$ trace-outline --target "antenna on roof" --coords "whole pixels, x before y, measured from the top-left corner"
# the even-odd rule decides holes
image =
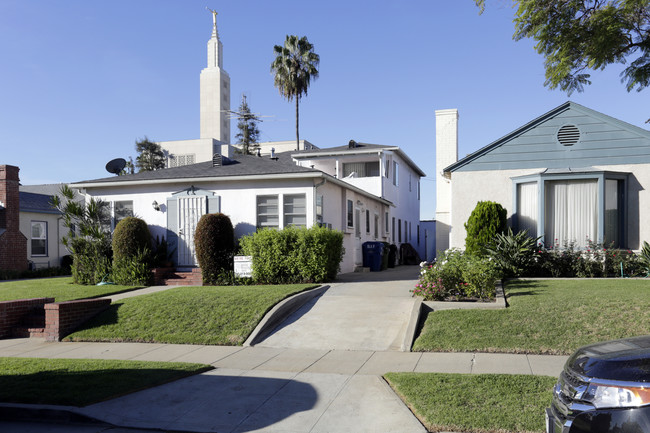
[[[126,160],[122,158],[117,158],[108,162],[105,167],[108,172],[114,174],[119,175],[125,167],[126,165]]]

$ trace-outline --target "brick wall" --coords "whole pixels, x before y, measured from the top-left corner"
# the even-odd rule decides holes
[[[110,299],[87,299],[83,300],[79,300],[55,303],[45,305],[45,338],[49,341],[59,341],[76,328],[86,321],[108,308],[111,302]]]
[[[7,301],[0,302],[0,338],[7,338],[11,336],[13,328],[20,324],[25,316],[29,314],[33,310],[41,308],[46,304],[54,302],[54,298],[35,298],[33,299],[27,299]]]
[[[26,270],[28,267],[27,254],[27,239],[20,231],[19,182],[19,168],[14,166],[6,165],[0,165],[0,200],[1,204],[0,213],[0,252],[0,269],[11,270]]]

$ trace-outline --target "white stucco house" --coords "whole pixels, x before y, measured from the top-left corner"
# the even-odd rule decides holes
[[[650,225],[646,223],[650,210],[650,132],[572,102],[566,102],[462,159],[457,160],[457,110],[442,110],[437,113],[437,158],[443,167],[438,174],[437,206],[442,223],[436,225],[438,250],[448,247],[464,248],[465,238],[464,225],[478,201],[490,200],[500,203],[508,212],[509,224],[516,230],[528,229],[529,233],[549,246],[561,246],[572,241],[579,247],[586,247],[589,241],[635,250],[639,248],[644,240],[650,241]]]
[[[223,154],[211,161],[147,172],[80,182],[70,185],[87,196],[98,198],[110,203],[113,225],[126,216],[133,215],[144,219],[148,224],[153,236],[166,237],[171,249],[175,249],[174,262],[180,269],[197,266],[194,252],[193,233],[198,220],[205,213],[222,212],[230,217],[237,237],[254,232],[259,228],[281,228],[292,225],[309,227],[317,223],[344,232],[345,257],[341,265],[341,272],[350,272],[362,265],[362,244],[367,241],[391,241],[394,232],[392,224],[395,207],[393,203],[345,180],[336,177],[318,169],[297,164],[289,153],[278,154],[273,157],[235,154],[231,146],[223,145]]]

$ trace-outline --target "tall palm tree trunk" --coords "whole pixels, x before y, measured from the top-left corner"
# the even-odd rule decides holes
[[[299,102],[299,98],[297,95],[296,100],[296,151],[299,151]]]

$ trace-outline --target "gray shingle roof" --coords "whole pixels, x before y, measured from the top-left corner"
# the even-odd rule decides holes
[[[50,204],[52,196],[48,195],[25,192],[19,192],[20,208],[20,212],[26,212],[45,213],[52,214],[60,214],[60,212]]]
[[[212,161],[198,163],[179,167],[175,167],[120,176],[113,176],[92,180],[88,180],[75,183],[75,185],[82,186],[86,184],[143,181],[149,181],[173,179],[228,177],[232,176],[265,175],[312,172],[317,173],[321,171],[310,168],[298,166],[293,162],[289,153],[277,153],[277,159],[273,160],[268,156],[236,155],[220,166],[214,167]]]

